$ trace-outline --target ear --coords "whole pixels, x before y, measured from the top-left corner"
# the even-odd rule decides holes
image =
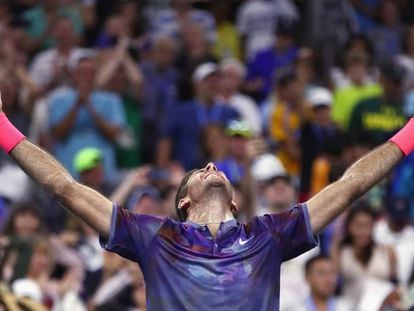
[[[184,209],[186,212],[190,206],[190,199],[188,197],[184,197],[186,198],[182,198],[179,202],[178,207],[180,209]]]
[[[238,207],[236,203],[235,204],[235,200],[234,202],[232,199],[230,208],[233,213],[237,213],[238,211]]]

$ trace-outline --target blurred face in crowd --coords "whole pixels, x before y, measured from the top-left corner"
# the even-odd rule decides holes
[[[326,258],[320,258],[313,262],[309,268],[306,274],[306,279],[310,287],[311,294],[322,299],[326,299],[334,295],[336,287],[336,283],[337,277],[333,263],[330,259]]]
[[[93,60],[88,58],[89,59],[81,59],[78,63],[73,73],[73,78],[75,86],[79,89],[85,89],[92,90],[94,86],[94,82],[96,70],[96,66],[94,61]]]
[[[21,211],[15,215],[13,222],[14,234],[20,237],[26,238],[30,237],[38,231],[40,225],[40,221],[39,216],[35,214],[31,211]]]
[[[347,229],[352,241],[353,246],[357,248],[363,248],[367,246],[372,242],[372,238],[374,222],[372,215],[362,211],[358,211],[360,212],[356,212],[350,220]]]
[[[75,34],[73,28],[72,21],[68,18],[61,18],[56,21],[56,22],[54,26],[53,33],[53,35],[56,41],[58,46],[60,45],[64,45],[73,44],[74,38],[75,38]]]
[[[95,167],[85,171],[80,174],[80,178],[82,183],[96,190],[99,190],[103,183],[104,179],[104,171],[102,165],[99,165]]]
[[[181,30],[186,54],[191,57],[197,59],[204,57],[209,53],[209,45],[206,39],[204,29],[200,25],[192,23],[187,23],[182,26]]]
[[[52,252],[47,239],[40,239],[35,242],[33,249],[33,253],[30,262],[29,271],[29,275],[34,277],[39,276],[45,273],[49,273],[53,262]]]
[[[289,103],[294,104],[299,104],[303,97],[303,87],[299,82],[297,79],[291,81],[285,85],[278,88],[278,95],[280,95],[281,100],[283,100]]]
[[[384,97],[386,98],[395,100],[396,99],[400,99],[400,98],[402,94],[402,83],[397,83],[393,81],[385,75],[381,73],[380,76],[379,81],[381,86],[383,90]]]
[[[195,85],[196,91],[196,95],[197,97],[209,102],[213,102],[218,93],[218,86],[220,82],[220,73],[216,72],[209,75],[200,81],[196,82]]]
[[[178,10],[182,9],[186,9],[191,7],[192,0],[173,0],[172,3],[173,7]]]
[[[177,47],[174,41],[170,38],[165,36],[166,37],[159,38],[155,40],[154,45],[152,51],[152,58],[154,62],[159,69],[164,69],[172,65],[175,60]]]
[[[224,96],[228,95],[229,96],[237,92],[238,91],[242,81],[243,77],[242,69],[237,67],[236,65],[228,65],[230,66],[226,66],[220,70],[221,74],[220,91]]]
[[[349,78],[354,85],[363,85],[368,74],[368,70],[367,63],[366,63],[362,61],[356,61],[349,63],[346,68],[346,73]]]
[[[379,16],[384,25],[391,26],[391,27],[399,23],[400,19],[400,9],[398,5],[397,1],[391,0],[383,0],[379,8]]]
[[[320,105],[313,108],[313,112],[314,122],[322,127],[331,125],[332,123],[331,111],[331,107],[326,105]]]
[[[246,145],[249,139],[240,135],[233,135],[229,137],[228,141],[230,153],[234,158],[241,160],[245,159],[246,155],[246,150],[247,146]]]
[[[276,212],[284,210],[292,206],[294,203],[296,195],[294,188],[287,177],[277,176],[265,182],[263,193],[267,202],[268,206],[271,210]]]

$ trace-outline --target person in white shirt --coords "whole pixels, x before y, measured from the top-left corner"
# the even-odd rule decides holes
[[[239,91],[241,84],[245,77],[246,73],[246,69],[243,63],[236,59],[230,58],[225,59],[219,64],[221,76],[221,81],[219,89],[219,99],[229,104],[240,113],[242,119],[246,121],[254,136],[260,135],[262,128],[262,123],[259,109],[255,101],[250,97],[243,94]]]

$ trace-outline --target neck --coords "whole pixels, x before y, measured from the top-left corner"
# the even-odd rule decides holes
[[[214,99],[212,97],[204,96],[198,96],[197,99],[199,102],[200,103],[204,106],[210,107],[211,106],[214,104]]]
[[[192,207],[188,211],[188,216],[187,220],[194,222],[198,224],[205,225],[209,228],[211,233],[215,236],[218,230],[220,223],[233,219],[235,219],[230,209],[230,202],[226,202],[217,195],[212,196],[204,196],[199,202],[195,202]]]
[[[329,310],[327,309],[328,305],[328,297],[324,297],[318,296],[314,294],[312,294],[312,298],[315,305],[316,306],[316,310],[321,311]]]

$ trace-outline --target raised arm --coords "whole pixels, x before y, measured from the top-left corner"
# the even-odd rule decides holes
[[[50,155],[24,138],[8,121],[2,110],[2,105],[0,99],[0,145],[4,151],[8,152],[10,155],[18,164],[32,179],[58,198],[61,203],[69,210],[81,218],[104,237],[109,235],[112,210],[112,202],[97,192],[76,182],[66,170]]]
[[[328,186],[309,200],[307,203],[313,233],[318,233],[338,215],[342,212],[355,200],[387,175],[390,171],[403,157],[411,152],[414,148],[414,140],[412,136],[414,133],[414,119],[412,118],[403,129],[399,132],[388,142],[380,146],[354,163],[339,180]]]

